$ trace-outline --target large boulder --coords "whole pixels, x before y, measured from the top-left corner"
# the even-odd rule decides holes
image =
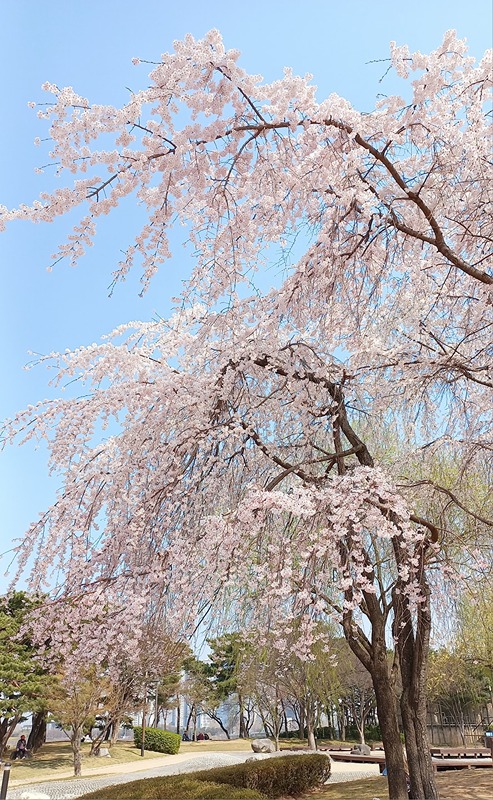
[[[275,745],[270,739],[266,738],[256,739],[252,740],[251,744],[252,750],[256,753],[272,753],[276,751]]]
[[[353,754],[366,755],[370,755],[371,753],[371,748],[366,744],[357,744],[352,748],[350,752]]]

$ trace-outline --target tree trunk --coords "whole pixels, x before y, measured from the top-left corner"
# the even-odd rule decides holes
[[[315,704],[309,696],[305,703],[305,707],[307,731],[307,745],[310,750],[316,750],[317,748],[316,738],[315,734],[317,713]]]
[[[213,711],[206,711],[207,716],[218,724],[223,732],[224,732],[228,740],[232,739],[231,738],[229,731],[227,730],[219,716]]]
[[[245,738],[249,738],[251,729],[255,721],[255,712],[254,705],[250,702],[247,706],[246,704],[244,709],[245,713],[244,715],[245,727],[245,734],[246,734]]]
[[[314,728],[310,714],[307,719],[307,742],[309,750],[316,750],[317,748]]]
[[[393,800],[407,800],[408,794],[403,749],[400,738],[395,697],[391,687],[390,676],[384,673],[389,669],[386,664],[387,670],[383,671],[376,670],[372,677],[376,698],[379,722],[385,754],[386,767],[388,775],[389,797]]]
[[[8,718],[2,718],[0,725],[0,758],[3,757],[4,750],[5,750],[8,739],[6,736],[8,725]]]
[[[94,756],[99,755],[99,750],[102,742],[109,739],[110,730],[112,727],[112,719],[108,718],[105,722],[104,726],[96,737],[91,743],[90,756]]]
[[[111,734],[111,745],[115,744],[118,738],[119,731],[121,724],[121,718],[122,717],[118,716],[113,719]]]
[[[337,720],[338,730],[339,739],[344,742],[346,741],[346,717],[345,710],[344,706],[339,705],[336,712],[337,716]]]
[[[305,733],[304,735],[305,725],[305,708],[303,703],[300,704],[299,713],[299,735],[300,739],[304,739]]]
[[[243,739],[248,738],[247,728],[246,723],[245,716],[243,695],[238,691],[239,716],[239,738]]]
[[[458,725],[462,743],[464,747],[466,746],[465,731],[465,722],[463,710],[464,709],[460,708],[458,714],[458,719],[459,723]]]
[[[364,592],[366,613],[371,624],[371,643],[354,619],[352,612],[348,611],[343,617],[343,628],[346,639],[351,649],[366,669],[370,672],[375,693],[377,709],[385,755],[388,778],[389,797],[393,800],[408,800],[407,784],[403,750],[400,735],[394,684],[388,659],[386,643],[386,628],[387,616],[380,607],[376,596],[370,593]]]
[[[21,718],[21,713],[12,718],[3,718],[0,727],[0,756],[2,756],[6,748],[7,748],[8,742]]]
[[[195,706],[194,705],[193,722],[193,730],[192,739],[194,742],[197,741],[197,710]]]
[[[427,702],[425,693],[430,633],[431,629],[430,591],[422,568],[421,573],[421,590],[423,598],[412,614],[406,594],[402,587],[394,593],[394,622],[393,629],[402,680],[402,694],[400,700],[400,705],[404,729],[411,795],[415,800],[438,800],[438,792],[436,787],[427,728]]]
[[[33,714],[31,731],[30,732],[27,743],[27,749],[33,753],[37,752],[45,741],[46,737],[47,715],[47,711],[40,711]]]
[[[83,732],[83,725],[80,725],[73,729],[70,737],[73,754],[74,776],[79,777],[81,774],[81,766],[82,762],[81,747],[81,740]]]
[[[193,715],[194,707],[194,705],[192,705],[189,710],[185,725],[185,730],[187,731],[189,730]]]
[[[181,704],[180,697],[181,696],[177,695],[177,704],[176,725],[176,731],[179,735],[180,733],[181,719]]]

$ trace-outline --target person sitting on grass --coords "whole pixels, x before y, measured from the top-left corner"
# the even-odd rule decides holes
[[[16,745],[16,749],[14,753],[14,759],[18,758],[23,759],[27,754],[27,744],[25,735],[21,735],[21,736]]]

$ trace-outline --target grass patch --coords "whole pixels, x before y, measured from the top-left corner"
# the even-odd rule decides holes
[[[297,800],[304,800],[309,797],[311,800],[373,800],[378,797],[381,800],[388,800],[388,783],[385,777],[376,776],[369,778],[361,779],[338,783],[327,786],[320,790],[315,791]]]
[[[11,778],[17,780],[31,779],[36,780],[44,778],[48,779],[55,778],[60,774],[73,772],[73,755],[70,743],[66,742],[51,742],[43,745],[31,759],[12,762]],[[132,741],[119,742],[110,748],[111,758],[103,757],[89,757],[90,744],[82,744],[82,772],[88,769],[100,768],[103,772],[106,766],[137,761],[151,760],[157,757],[162,757],[162,754],[146,751],[143,760],[140,755],[140,751],[134,746]],[[6,750],[7,754],[10,755],[10,750]]]
[[[235,739],[231,740],[207,740],[195,742],[181,742],[179,754],[195,754],[198,752],[233,752],[252,751],[251,744],[251,740],[247,739]]]

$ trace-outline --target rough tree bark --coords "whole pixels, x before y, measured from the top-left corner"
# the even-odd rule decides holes
[[[83,733],[83,725],[82,724],[73,728],[70,735],[70,739],[73,755],[74,776],[80,776],[81,774],[82,761],[81,746],[81,741]]]
[[[438,800],[438,794],[435,784],[427,726],[427,701],[425,693],[427,673],[427,656],[431,629],[430,592],[422,562],[421,585],[423,601],[415,611],[415,630],[413,624],[409,602],[402,592],[394,591],[394,601],[395,613],[393,626],[402,680],[402,693],[400,699],[400,706],[405,736],[406,749],[412,797]]]
[[[244,701],[242,693],[238,691],[239,717],[239,738],[242,739],[248,738],[248,735],[246,723],[244,709]]]
[[[394,688],[395,683],[387,650],[385,634],[386,615],[381,610],[375,597],[366,593],[365,597],[369,617],[372,627],[371,642],[355,623],[351,611],[345,614],[343,620],[344,634],[352,651],[370,673],[375,692],[378,716],[385,754],[389,786],[389,796],[394,800],[408,800],[406,772],[403,749],[401,745],[397,711],[397,700]]]
[[[7,746],[8,742],[14,731],[16,726],[21,718],[21,714],[11,719],[7,718],[3,718],[0,723],[0,756],[3,756],[5,750]]]
[[[47,715],[47,711],[40,711],[33,714],[31,731],[30,732],[27,743],[27,749],[34,753],[44,744],[46,737]]]

